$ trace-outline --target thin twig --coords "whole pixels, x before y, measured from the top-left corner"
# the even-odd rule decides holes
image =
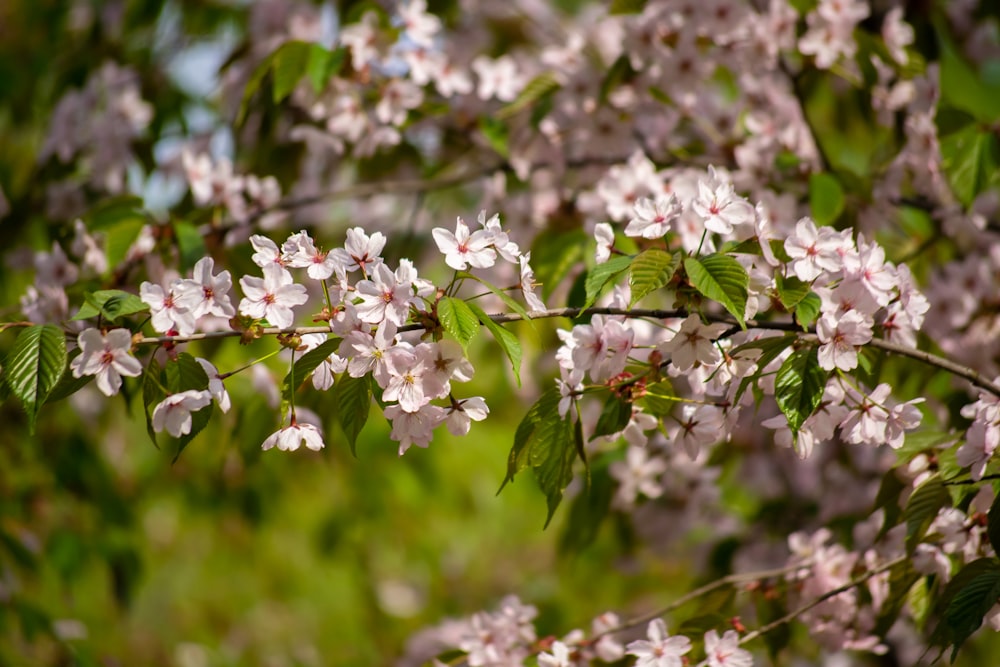
[[[739,644],[745,644],[795,619],[829,599],[856,588],[870,579],[908,560],[908,556],[902,555],[873,569],[843,585],[826,592],[808,603],[769,623],[743,636],[740,640]]]

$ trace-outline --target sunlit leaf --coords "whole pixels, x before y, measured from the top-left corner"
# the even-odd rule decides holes
[[[67,354],[66,350],[65,335],[60,328],[52,325],[31,326],[20,332],[7,358],[4,368],[4,379],[12,394],[21,400],[28,418],[29,432],[33,434],[38,410],[58,383],[66,369]]]
[[[745,328],[745,311],[748,298],[748,288],[749,278],[747,272],[737,260],[726,255],[716,254],[703,257],[685,257],[684,267],[691,285],[704,296],[719,303]]]

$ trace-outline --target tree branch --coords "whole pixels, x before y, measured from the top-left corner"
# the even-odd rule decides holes
[[[576,318],[585,315],[607,315],[637,318],[671,319],[688,317],[691,313],[684,309],[639,309],[604,307],[593,307],[585,309],[577,307],[531,311],[528,318],[516,313],[490,314],[490,319],[497,323],[508,323],[527,319]],[[889,353],[914,359],[927,365],[939,368],[968,381],[972,384],[1000,397],[1000,384],[986,378],[976,370],[940,356],[881,339],[874,338],[866,345]],[[163,336],[143,337],[133,341],[135,345],[157,345],[242,336],[244,332],[231,330],[191,334],[186,336]],[[816,344],[820,342],[815,332],[802,332],[802,328],[793,322],[777,322],[746,320],[746,328],[793,332],[804,342]],[[261,335],[331,333],[329,326],[284,328],[268,327],[261,330]],[[707,321],[739,325],[732,317],[726,316],[702,315]],[[423,330],[425,326],[418,324],[410,324],[399,328],[399,332]]]

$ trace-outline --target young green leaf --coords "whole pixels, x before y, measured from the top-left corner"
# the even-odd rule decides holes
[[[310,44],[300,41],[288,41],[281,45],[275,53],[273,63],[273,76],[272,99],[275,104],[282,102],[295,88],[299,81],[306,73],[310,56]]]
[[[984,617],[1000,599],[1000,571],[992,570],[981,573],[956,592],[945,612],[945,621],[952,632],[953,649],[951,659],[954,660],[963,644],[982,624]]]
[[[786,310],[792,311],[810,292],[810,284],[803,281],[793,276],[786,277],[778,273],[775,276],[775,282],[779,300]]]
[[[933,520],[942,508],[951,506],[951,497],[939,475],[935,474],[920,485],[913,493],[908,500],[903,515],[907,525],[906,543],[907,551],[912,554]]]
[[[795,307],[795,318],[798,323],[804,330],[808,330],[818,318],[822,303],[820,297],[814,292],[810,291]]]
[[[632,404],[624,400],[616,394],[611,394],[606,402],[593,432],[593,438],[618,433],[628,425],[632,414]]]
[[[21,400],[28,418],[29,432],[33,435],[38,411],[53,389],[58,383],[66,369],[67,357],[65,336],[61,329],[53,325],[29,326],[19,334],[7,359],[4,370],[4,379],[12,394]]]
[[[281,396],[284,401],[290,401],[295,390],[302,385],[319,365],[336,352],[341,342],[340,338],[329,338],[318,346],[304,353],[296,359],[293,368],[284,378],[281,389]],[[294,386],[291,385],[294,378]]]
[[[113,322],[119,318],[148,310],[149,306],[142,301],[138,296],[119,290],[99,290],[92,293],[84,293],[84,303],[79,310],[71,319],[76,320],[90,319],[100,315],[106,321]]]
[[[520,376],[520,368],[522,357],[522,352],[520,344],[516,336],[500,324],[495,322],[477,304],[471,303],[467,304],[482,324],[490,331],[494,338],[510,361],[518,387],[521,383]]]
[[[640,253],[630,265],[631,306],[649,294],[667,285],[674,276],[681,262],[681,254],[673,254],[654,248],[650,248]]]
[[[371,385],[369,376],[358,378],[351,377],[345,372],[337,381],[334,388],[334,401],[337,406],[337,414],[339,423],[348,441],[352,455],[356,456],[356,448],[357,438],[368,419],[371,402]]]
[[[528,82],[518,95],[516,99],[495,112],[494,117],[500,120],[506,120],[535,103],[545,96],[557,90],[562,86],[551,72],[545,72],[536,76]]]
[[[503,290],[482,278],[464,271],[459,271],[456,275],[460,278],[472,279],[480,283],[507,305],[512,311],[518,314],[526,320],[531,320],[530,316],[527,310],[522,305]]]
[[[445,330],[457,340],[464,348],[479,331],[479,319],[466,302],[460,299],[449,297],[444,297],[437,303],[437,312],[441,323]]]
[[[715,254],[702,257],[685,257],[684,268],[693,287],[704,296],[721,304],[737,320],[741,327],[745,328],[745,311],[748,298],[748,288],[749,278],[747,272],[737,260],[726,255]]]
[[[812,216],[818,225],[831,225],[840,215],[844,209],[844,194],[843,189],[836,177],[828,173],[815,173],[810,176],[809,185],[809,197]]]
[[[208,388],[209,379],[203,367],[197,362],[193,356],[187,353],[179,353],[175,359],[168,362],[164,369],[166,373],[166,387],[171,394],[191,390],[200,391]]]
[[[604,263],[597,265],[588,272],[585,284],[586,294],[586,299],[583,309],[588,308],[593,305],[602,292],[606,285],[612,282],[629,269],[634,259],[630,256],[615,256]]]
[[[817,348],[811,347],[797,350],[781,365],[775,379],[775,400],[788,421],[793,434],[798,432],[804,422],[815,410],[821,401],[829,373],[819,367]]]

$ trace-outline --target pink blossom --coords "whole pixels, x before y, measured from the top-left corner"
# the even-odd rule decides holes
[[[629,222],[625,230],[625,235],[633,237],[639,236],[649,239],[655,239],[663,237],[670,230],[672,223],[680,217],[683,208],[676,195],[672,193],[667,197],[660,197],[655,200],[645,197],[640,197],[634,205],[635,215]]]
[[[492,267],[496,260],[496,252],[492,247],[492,235],[486,230],[478,230],[472,233],[462,219],[458,218],[455,234],[443,228],[436,228],[432,229],[432,235],[439,249],[445,256],[445,261],[447,265],[456,270],[465,270],[470,265],[477,269]]]
[[[472,421],[484,421],[490,412],[485,400],[481,397],[472,397],[454,402],[448,410],[446,421],[447,428],[453,435],[462,436],[469,434]]]
[[[630,642],[627,646],[627,654],[637,657],[636,667],[682,667],[683,663],[682,657],[691,650],[691,643],[688,638],[680,636],[670,636],[662,619],[657,618],[651,621],[647,628],[647,634],[648,640],[637,640]]]
[[[292,424],[273,433],[262,443],[262,450],[268,450],[275,447],[282,451],[295,451],[303,444],[311,450],[318,451],[325,446],[322,434],[316,426],[306,423],[297,423],[293,422]]]
[[[669,355],[672,366],[681,372],[687,372],[696,364],[711,366],[718,365],[723,357],[713,341],[730,327],[723,323],[703,324],[700,317],[696,314],[691,314],[683,322],[680,328],[669,341],[660,344],[657,349],[665,355]]]
[[[808,282],[814,280],[824,271],[834,273],[840,270],[843,261],[838,251],[840,244],[840,238],[831,228],[823,227],[818,230],[810,218],[802,218],[796,225],[794,233],[787,238],[784,244],[786,252],[792,259],[791,268],[799,279]]]
[[[607,261],[610,257],[611,251],[614,245],[614,233],[610,224],[606,223],[598,223],[595,227],[594,236],[597,243],[597,247],[595,253],[595,260],[597,264],[601,264]]]
[[[427,403],[415,412],[407,412],[399,405],[390,405],[385,408],[384,416],[392,422],[391,438],[399,443],[399,455],[402,456],[412,445],[427,448],[433,436],[433,430],[445,420],[447,416],[445,408]]]
[[[360,269],[367,276],[372,266],[383,263],[380,255],[386,244],[386,237],[380,232],[376,232],[369,236],[361,226],[347,230],[344,248],[333,249],[331,253],[346,273]]]
[[[165,430],[172,436],[176,438],[191,432],[193,422],[191,413],[207,406],[212,399],[208,391],[189,390],[169,395],[154,408],[152,415],[152,423],[154,431],[159,432]]]
[[[698,185],[698,196],[692,201],[692,208],[701,218],[705,228],[713,232],[725,235],[733,233],[733,226],[753,224],[755,216],[754,207],[745,199],[735,194],[732,183],[721,181],[714,169],[710,169],[710,176],[708,180],[699,180]]]
[[[709,630],[704,637],[705,649],[709,667],[752,667],[753,663],[752,654],[744,649],[739,648],[739,637],[737,632],[733,630],[727,630],[720,639],[716,630]]]
[[[137,377],[142,374],[142,366],[138,360],[131,356],[132,336],[129,330],[122,328],[114,329],[104,335],[97,329],[92,328],[81,331],[77,340],[81,353],[72,361],[70,366],[74,377],[79,378],[85,375],[95,375],[98,388],[104,394],[109,397],[117,393],[121,386],[121,376]]]
[[[817,336],[822,344],[818,351],[819,367],[829,371],[836,369],[851,370],[857,367],[857,346],[863,345],[871,340],[873,323],[859,312],[853,310],[842,314],[839,318],[833,313],[825,313],[817,324]]]
[[[161,333],[174,332],[181,335],[188,335],[194,332],[196,327],[196,319],[194,314],[185,304],[189,302],[185,297],[181,282],[177,281],[167,289],[149,282],[145,281],[140,285],[140,297],[143,302],[150,306],[151,314],[151,323],[154,329]]]
[[[284,329],[290,327],[294,320],[293,307],[304,304],[308,299],[305,286],[294,284],[292,276],[287,270],[276,264],[271,264],[263,268],[264,279],[246,276],[239,280],[245,296],[239,304],[239,311],[246,316],[258,319],[265,319],[273,326]]]
[[[617,503],[620,507],[627,508],[633,506],[640,494],[648,498],[655,499],[662,495],[663,489],[659,479],[660,475],[667,470],[667,463],[662,457],[650,455],[645,447],[629,446],[626,450],[625,460],[613,462],[609,468],[610,475],[618,481],[618,487],[615,498]]]
[[[289,267],[296,268],[307,268],[307,273],[310,278],[317,280],[324,280],[331,277],[337,267],[336,259],[328,253],[317,249],[311,237],[303,230],[290,236],[282,246],[282,254],[285,259],[284,264]]]
[[[379,264],[374,269],[369,280],[361,280],[354,286],[361,301],[355,305],[359,320],[372,324],[377,324],[387,321],[401,327],[408,317],[410,305],[419,303],[418,299],[413,295],[413,283],[400,284],[395,274],[384,264]]]
[[[891,387],[883,382],[867,395],[863,395],[852,388],[847,390],[847,400],[855,404],[840,424],[840,428],[844,439],[853,444],[860,444],[879,445],[885,441],[886,433],[886,427],[889,417],[889,408],[885,405],[891,392]]]
[[[225,270],[216,275],[212,275],[214,260],[210,257],[205,257],[197,261],[193,269],[193,277],[182,281],[179,287],[178,303],[188,309],[195,319],[210,315],[229,319],[234,316],[236,311],[232,304],[228,294],[232,286],[232,280],[229,271]]]

